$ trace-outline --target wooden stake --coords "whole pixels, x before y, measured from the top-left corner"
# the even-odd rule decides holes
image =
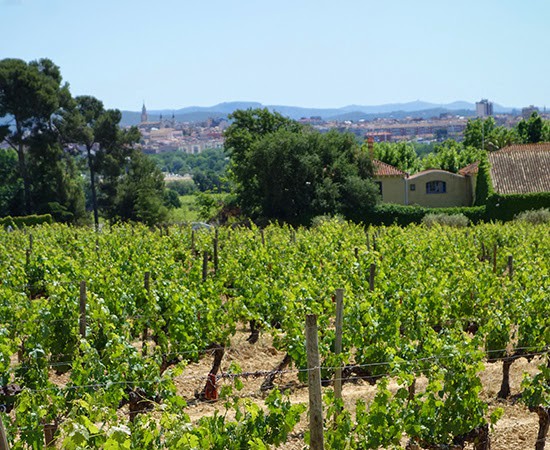
[[[32,254],[33,248],[33,236],[31,232],[29,235],[29,250]]]
[[[54,436],[58,429],[58,427],[57,423],[51,423],[49,424],[45,424],[44,427],[44,435],[45,445],[48,449],[55,446],[55,440]]]
[[[203,256],[202,275],[202,281],[205,282],[207,278],[208,266],[208,252],[204,251]]]
[[[512,280],[513,280],[513,270],[514,272],[513,263],[513,257],[514,256],[510,255],[508,257],[508,271],[509,279]]]
[[[321,386],[320,365],[319,359],[318,344],[317,319],[317,315],[306,315],[306,345],[308,369],[309,403],[310,425],[309,423],[310,435],[310,450],[324,450],[323,423]]]
[[[195,253],[195,232],[193,229],[191,232],[191,249],[192,253]]]
[[[79,319],[79,329],[82,340],[86,338],[86,306],[87,300],[86,281],[80,281],[80,295],[79,310],[80,314]]]
[[[261,229],[261,238],[262,246],[265,246],[265,238],[264,231],[265,230]]]
[[[9,450],[9,446],[6,433],[3,422],[1,416],[0,419],[0,450]]]
[[[215,231],[214,244],[213,254],[214,252],[214,273],[216,273],[217,275],[218,269],[218,230],[216,227]]]
[[[374,291],[375,283],[376,264],[375,263],[371,263],[370,267],[369,282],[369,288],[371,292]]]
[[[493,273],[496,273],[497,265],[497,246],[498,245],[494,244],[493,249]]]
[[[335,334],[335,355],[337,356],[341,353],[342,349],[343,320],[343,307],[344,289],[336,289],[335,295],[336,301],[336,311]],[[341,364],[338,365],[335,371],[334,380],[334,391],[336,399],[342,399],[342,371]]]
[[[144,288],[146,292],[146,301],[145,299],[146,304],[142,306],[142,311],[147,310],[145,307],[150,300],[150,273],[148,270],[144,275]],[[147,318],[145,318],[145,323],[142,334],[142,354],[144,357],[147,353],[148,328],[147,323]]]

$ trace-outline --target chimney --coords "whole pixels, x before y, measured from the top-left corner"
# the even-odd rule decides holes
[[[374,158],[374,138],[371,136],[369,136],[367,140],[367,142],[369,153],[370,159],[373,160]]]

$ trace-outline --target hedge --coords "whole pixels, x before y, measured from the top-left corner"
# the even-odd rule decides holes
[[[33,226],[43,224],[53,224],[53,217],[49,214],[43,214],[45,215],[40,215],[18,216],[14,217],[8,216],[0,218],[0,226],[3,228],[7,228],[9,225],[13,228],[20,228],[29,226]]]
[[[428,214],[446,214],[451,215],[462,214],[475,224],[480,222],[486,220],[486,210],[485,206],[469,207],[433,208],[392,204],[381,204],[374,207],[368,214],[364,222],[373,225],[390,225],[394,224],[404,226],[414,223],[420,224],[423,218]]]
[[[488,197],[486,208],[487,220],[497,220],[506,221],[513,220],[515,216],[524,211],[534,210],[550,207],[550,192],[545,192],[541,193],[521,194],[511,194],[507,195],[493,194]]]

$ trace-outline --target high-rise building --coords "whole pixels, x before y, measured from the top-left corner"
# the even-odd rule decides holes
[[[493,114],[493,103],[488,101],[487,99],[482,99],[481,101],[477,102],[476,103],[476,115],[479,117],[485,117],[492,116]]]

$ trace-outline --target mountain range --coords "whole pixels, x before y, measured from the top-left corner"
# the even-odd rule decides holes
[[[475,104],[463,101],[457,101],[446,104],[436,104],[418,100],[412,102],[387,104],[370,106],[358,105],[350,105],[339,108],[309,108],[279,105],[266,105],[256,102],[227,102],[208,107],[191,106],[175,110],[154,110],[148,111],[149,121],[158,121],[161,114],[168,119],[173,115],[178,122],[199,122],[211,118],[215,119],[226,118],[231,113],[238,109],[261,108],[267,108],[271,111],[275,111],[292,119],[315,117],[320,117],[324,120],[371,120],[377,118],[404,118],[408,116],[423,118],[436,117],[444,113],[450,113],[458,115],[471,116],[475,114]],[[126,126],[140,124],[141,111],[122,111],[122,125]],[[514,109],[494,104],[494,113],[511,113]]]

